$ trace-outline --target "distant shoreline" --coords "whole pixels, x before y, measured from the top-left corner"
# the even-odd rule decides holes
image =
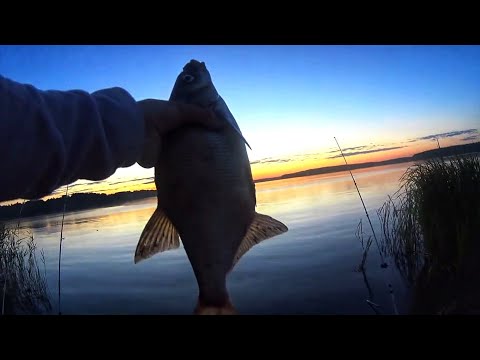
[[[376,162],[370,162],[355,164],[324,167],[311,169],[298,172],[285,174],[280,176],[254,180],[254,183],[258,183],[292,178],[334,173],[351,170],[382,166],[410,162],[425,160],[436,157],[444,156],[445,157],[480,152],[480,142],[461,145],[457,145],[438,149],[431,150],[416,154],[410,157],[405,157]],[[68,197],[66,213],[83,210],[88,210],[121,205],[133,201],[152,197],[156,197],[156,190],[141,190],[130,192],[121,192],[110,195],[95,193],[81,193],[73,194]],[[35,216],[57,214],[62,213],[65,200],[65,196],[53,199],[28,201],[24,204],[18,203],[11,205],[0,206],[0,221],[8,221]]]
[[[332,166],[328,167],[316,168],[293,173],[290,173],[275,177],[260,179],[253,181],[256,183],[287,179],[292,178],[302,177],[315,175],[328,174],[346,171],[373,167],[384,166],[388,165],[409,162],[413,162],[412,157],[405,157],[403,158],[398,158],[384,161],[376,162],[371,162],[355,164]]]
[[[141,190],[132,192],[121,192],[110,195],[95,193],[80,193],[69,195],[66,204],[66,209],[65,213],[69,213],[78,211],[109,207],[122,205],[128,202],[150,198],[156,196],[156,190]],[[59,214],[63,213],[65,201],[65,195],[59,198],[44,200],[34,200],[25,202],[24,204],[18,203],[12,205],[0,206],[0,221],[8,221],[37,216]]]
[[[255,183],[278,180],[307,176],[333,173],[351,170],[382,166],[401,163],[418,161],[421,160],[426,160],[431,158],[445,156],[443,157],[472,153],[476,153],[480,152],[480,142],[458,145],[437,149],[430,150],[418,153],[410,157],[405,157],[376,162],[370,162],[355,164],[331,166],[311,169],[292,173],[284,174],[280,176],[255,180]]]

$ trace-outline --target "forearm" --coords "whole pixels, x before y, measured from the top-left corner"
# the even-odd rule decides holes
[[[133,165],[140,155],[144,137],[144,124],[142,115],[135,101],[125,90],[118,88],[106,89],[90,94],[83,91],[41,91],[29,85],[25,85],[0,77],[0,152],[2,159],[0,163],[0,201],[18,198],[37,198],[47,195],[57,188],[80,179],[96,180],[105,179],[114,173],[117,168]]]

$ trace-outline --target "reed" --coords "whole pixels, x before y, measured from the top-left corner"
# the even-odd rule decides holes
[[[465,303],[466,299],[477,299],[462,309],[476,307],[480,302],[480,292],[475,280],[480,269],[480,183],[480,161],[478,153],[447,158],[434,158],[410,167],[401,178],[399,190],[385,202],[378,212],[383,232],[382,249],[395,259],[395,264],[409,284],[415,287],[415,291],[422,296],[421,302],[429,304],[422,307],[423,311],[439,312],[442,307],[449,306],[456,298],[457,303]]]
[[[357,227],[356,236],[360,243],[363,251],[362,259],[360,264],[359,265],[357,271],[359,272],[363,272],[366,270],[366,266],[365,266],[368,254],[368,252],[371,246],[372,242],[372,236],[368,236],[367,240],[364,239],[364,235],[362,219],[361,218]]]
[[[412,264],[422,260],[428,260],[432,266],[447,268],[457,271],[472,260],[472,252],[479,251],[480,233],[480,159],[478,155],[468,155],[466,156],[456,156],[447,160],[433,159],[414,165],[407,170],[400,180],[401,186],[393,198],[389,198],[378,212],[381,222],[385,240],[384,244],[386,249],[396,257],[410,258]]]
[[[2,314],[39,314],[48,313],[51,309],[51,305],[49,297],[46,276],[45,259],[43,250],[40,251],[40,260],[43,265],[43,273],[40,269],[36,245],[34,241],[33,235],[24,230],[20,230],[18,227],[10,228],[4,224],[0,224],[0,278],[2,286]]]

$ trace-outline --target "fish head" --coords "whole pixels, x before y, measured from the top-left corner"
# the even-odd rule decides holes
[[[204,107],[206,107],[213,103],[217,100],[219,95],[214,86],[209,72],[204,62],[200,62],[196,60],[192,60],[183,67],[182,72],[178,75],[170,96],[170,101],[194,104]]]

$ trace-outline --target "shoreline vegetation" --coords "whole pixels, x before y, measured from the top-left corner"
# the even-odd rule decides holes
[[[45,258],[43,250],[38,251],[31,231],[22,229],[15,227],[8,228],[4,224],[0,224],[0,295],[1,293],[0,304],[0,315],[20,314],[33,315],[48,314],[52,309],[46,275]]]
[[[99,193],[80,193],[68,195],[68,205],[66,206],[65,213],[69,213],[75,211],[90,210],[98,208],[117,206],[124,204],[131,201],[140,200],[157,196],[155,190],[142,190],[131,192],[121,192],[110,195]],[[43,215],[61,214],[64,212],[65,194],[62,197],[45,200],[33,200],[5,206],[0,206],[0,222],[4,222]]]
[[[393,196],[388,199],[378,213],[382,226],[384,238],[382,249],[385,255],[391,257],[407,285],[412,291],[409,314],[480,314],[480,288],[477,281],[480,268],[478,260],[480,253],[480,158],[478,154],[455,156],[447,160],[443,157],[430,159],[409,168],[401,179],[401,187]]]
[[[257,183],[299,177],[333,173],[351,170],[382,166],[401,163],[426,160],[437,157],[446,157],[471,153],[476,153],[480,152],[480,142],[458,145],[426,151],[409,157],[398,158],[379,162],[372,162],[316,168],[298,172],[286,174],[276,177],[260,179],[253,181]],[[140,200],[157,196],[155,190],[140,190],[142,191],[124,192],[119,192],[111,195],[96,193],[80,193],[69,195],[66,213],[75,211],[88,210],[105,207],[118,206],[131,201]],[[61,197],[47,200],[32,200],[9,205],[0,206],[0,221],[9,221],[18,219],[20,215],[24,218],[43,215],[60,214],[63,212],[64,199],[65,195]]]

